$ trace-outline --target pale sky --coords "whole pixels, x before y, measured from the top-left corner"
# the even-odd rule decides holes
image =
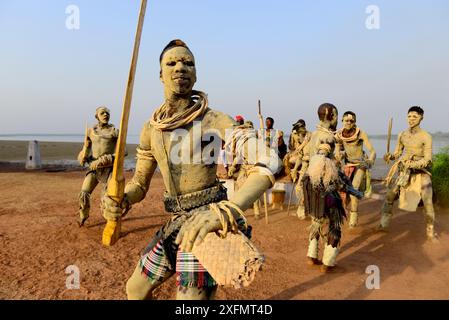
[[[143,124],[163,101],[163,92],[159,77],[159,53],[170,40],[180,38],[188,44],[196,58],[198,82],[194,88],[208,93],[211,107],[232,115],[240,114],[257,123],[257,100],[261,98],[263,115],[275,118],[275,127],[289,131],[292,123],[302,117],[312,130],[317,122],[316,109],[323,102],[335,103],[341,113],[350,109],[358,114],[358,125],[370,133],[381,134],[386,132],[388,117],[395,118],[394,132],[405,129],[406,110],[413,105],[421,105],[425,111],[424,128],[432,132],[448,131],[449,109],[449,0],[417,1],[404,0],[292,1],[233,0],[221,1],[191,0],[149,0],[138,65],[129,128],[129,134],[138,134]],[[97,106],[106,104],[111,110],[113,123],[118,127],[129,68],[140,0],[0,0],[0,134],[26,133],[83,134],[85,122],[95,124],[94,111]],[[80,30],[66,29],[67,5],[76,5],[80,11]],[[365,11],[370,4],[379,7],[379,29],[369,30],[365,24],[370,14]]]

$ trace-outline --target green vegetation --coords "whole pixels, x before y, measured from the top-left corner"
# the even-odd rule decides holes
[[[438,153],[434,155],[432,173],[432,182],[434,190],[434,193],[436,196],[438,204],[445,207],[449,207],[449,147],[444,148]]]

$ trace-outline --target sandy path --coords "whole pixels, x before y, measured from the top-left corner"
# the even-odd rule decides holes
[[[85,173],[77,171],[56,173],[42,172],[28,172],[0,173],[0,194],[2,206],[0,215],[0,299],[126,299],[124,286],[138,259],[138,255],[168,216],[163,210],[161,199],[163,190],[162,179],[158,174],[154,177],[148,197],[141,203],[136,205],[126,219],[122,230],[124,235],[114,247],[108,248],[101,246],[101,234],[104,222],[99,209],[100,187],[95,191],[92,198],[92,212],[85,228],[79,229],[76,223],[77,196]],[[294,216],[287,217],[286,212],[272,211],[270,215],[270,224],[266,225],[264,220],[255,221],[250,210],[247,217],[254,228],[254,242],[265,253],[267,260],[265,267],[250,287],[238,291],[233,289],[220,289],[218,295],[219,299],[449,299],[449,234],[449,212],[437,211],[437,231],[440,235],[440,243],[432,244],[425,241],[425,224],[421,209],[416,213],[397,212],[392,223],[392,231],[388,234],[376,234],[371,231],[378,221],[378,214],[381,203],[377,200],[364,200],[361,207],[360,227],[351,232],[344,227],[341,253],[338,260],[338,270],[334,274],[322,275],[317,268],[307,266],[305,261],[308,221],[300,221]],[[365,270],[368,265],[376,265],[380,268],[381,290],[368,290],[365,285]],[[77,290],[68,290],[65,285],[67,275],[64,270],[70,265],[76,265],[81,271],[81,288]],[[157,299],[171,299],[175,297],[174,282],[173,278],[156,291]]]

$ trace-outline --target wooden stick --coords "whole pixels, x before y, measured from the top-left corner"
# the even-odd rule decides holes
[[[115,200],[116,202],[121,203],[124,195],[125,180],[124,175],[124,160],[129,117],[133,91],[136,69],[137,64],[141,38],[147,4],[147,0],[142,0],[141,4],[139,17],[135,39],[131,64],[125,95],[121,117],[119,135],[115,152],[115,157],[112,174],[108,184],[107,190],[108,196]]]
[[[261,111],[261,102],[259,98],[258,103],[258,114],[260,123],[260,127],[263,131],[264,128],[264,126],[263,117]]]
[[[295,188],[295,184],[293,181],[292,188],[290,191],[288,206],[287,211],[287,216],[289,216],[290,206],[291,208],[291,203],[293,192]]]
[[[388,129],[387,146],[387,154],[390,153],[390,148],[391,138],[392,130],[393,118],[390,118],[389,121]],[[388,165],[390,161],[388,158],[386,162]]]

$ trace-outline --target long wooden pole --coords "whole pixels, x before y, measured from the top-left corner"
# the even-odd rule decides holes
[[[290,209],[291,205],[291,203],[293,192],[295,188],[295,184],[293,181],[292,186],[292,187],[290,191],[288,204],[287,211],[287,216],[289,216]]]
[[[391,137],[392,132],[393,118],[390,118],[389,121],[388,129],[387,144],[387,153],[390,153],[390,149]],[[386,163],[389,164],[390,160],[388,159],[387,158]]]
[[[134,85],[135,76],[142,32],[146,10],[147,0],[142,0],[134,45],[131,63],[124,101],[120,124],[119,136],[116,147],[114,164],[111,177],[108,183],[107,191],[107,195],[119,203],[122,201],[124,194],[125,181],[124,174],[124,161],[129,117],[132,98]]]

